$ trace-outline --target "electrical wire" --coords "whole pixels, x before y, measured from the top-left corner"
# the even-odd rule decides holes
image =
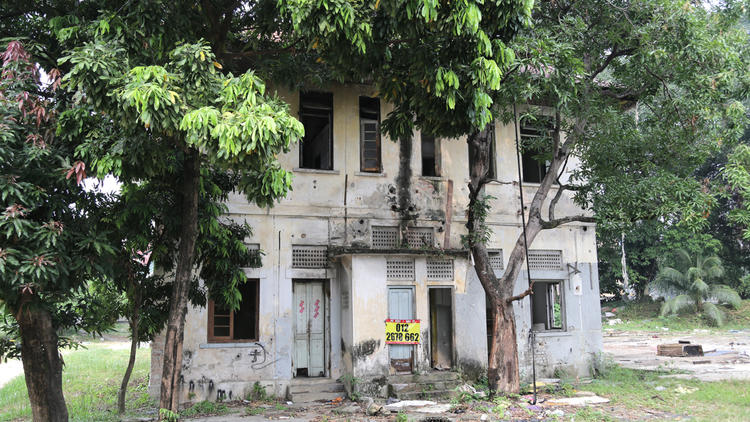
[[[533,283],[531,279],[529,264],[528,245],[526,226],[526,222],[524,210],[523,187],[523,180],[521,168],[521,154],[519,138],[518,117],[515,103],[513,104],[516,152],[520,199],[520,210],[522,221],[522,227],[524,242],[525,261],[526,265],[527,279],[531,286]],[[532,326],[530,331],[532,358],[533,395],[533,399],[532,404],[536,405],[537,401],[536,370],[535,365],[535,333]]]

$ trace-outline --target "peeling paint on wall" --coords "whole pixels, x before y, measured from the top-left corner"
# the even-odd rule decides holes
[[[380,340],[371,339],[363,342],[361,342],[354,346],[352,351],[352,355],[355,360],[360,360],[365,359],[379,349],[381,344]]]

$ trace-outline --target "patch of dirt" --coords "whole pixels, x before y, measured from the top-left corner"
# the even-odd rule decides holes
[[[706,330],[694,330],[688,333],[650,332],[641,332],[605,330],[603,334],[604,352],[613,359],[615,363],[627,368],[647,370],[656,370],[673,369],[683,373],[665,376],[677,378],[693,378],[703,381],[716,381],[734,379],[750,380],[750,330],[734,330],[723,333],[717,333]],[[696,357],[676,357],[656,356],[657,344],[676,343],[681,340],[701,345],[706,356]]]

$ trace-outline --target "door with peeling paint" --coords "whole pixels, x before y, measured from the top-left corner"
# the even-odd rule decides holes
[[[410,287],[389,287],[388,299],[389,319],[414,319],[414,290]],[[411,372],[413,368],[413,360],[414,347],[410,345],[401,345],[389,344],[389,354],[391,366],[396,373]]]
[[[294,327],[294,358],[293,367],[295,376],[322,377],[325,373],[325,338],[326,326],[324,285],[322,281],[294,281],[293,286],[295,322]]]

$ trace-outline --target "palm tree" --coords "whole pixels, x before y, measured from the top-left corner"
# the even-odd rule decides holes
[[[675,294],[677,295],[665,301],[661,309],[661,316],[675,314],[687,308],[693,308],[702,313],[717,325],[723,325],[724,319],[724,313],[715,303],[726,304],[736,309],[741,303],[741,298],[733,289],[726,285],[716,283],[723,275],[724,271],[720,259],[714,255],[705,257],[699,253],[694,259],[683,248],[676,251],[674,267],[663,266],[651,284],[649,288],[662,294]]]

